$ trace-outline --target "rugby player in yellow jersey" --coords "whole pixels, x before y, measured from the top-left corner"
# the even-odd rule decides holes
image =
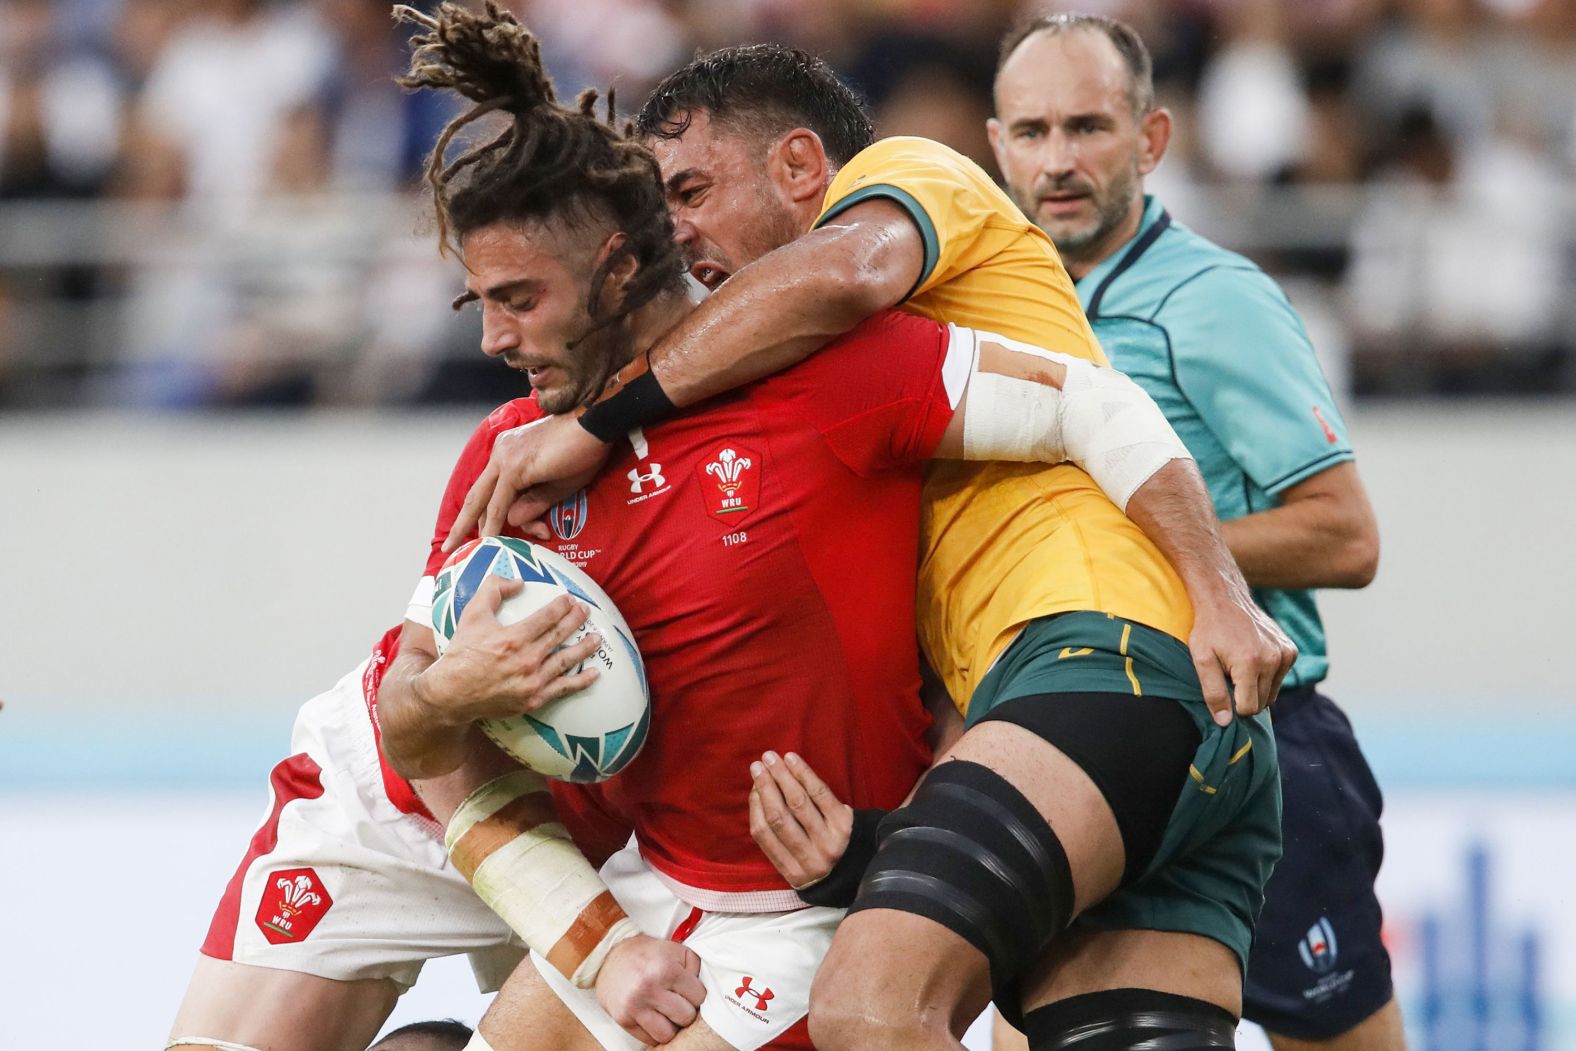
[[[1249,600],[1191,463],[1174,461],[1121,493],[1135,525],[1075,466],[938,468],[928,484],[920,602],[923,644],[968,726],[901,810],[857,823],[795,758],[766,754],[756,776],[757,840],[805,897],[829,902],[865,877],[815,987],[810,1026],[818,1047],[958,1047],[957,1037],[993,991],[1009,1013],[1023,1009],[1036,1048],[1092,1026],[1111,1038],[1090,1051],[1167,1036],[1167,1047],[1230,1047],[1253,918],[1279,847],[1279,788],[1264,710],[1296,652]],[[976,166],[934,142],[900,138],[869,146],[870,129],[854,98],[815,60],[785,48],[731,49],[693,62],[661,85],[641,117],[662,164],[680,234],[695,256],[693,274],[713,284],[744,268],[577,425],[538,426],[497,450],[456,531],[483,515],[494,529],[524,489],[567,477],[568,484],[528,493],[510,517],[530,518],[601,462],[586,433],[603,438],[794,362],[876,310],[895,305],[1078,357],[1103,360],[1053,248]],[[1004,387],[997,426],[1012,429],[1037,407]]]

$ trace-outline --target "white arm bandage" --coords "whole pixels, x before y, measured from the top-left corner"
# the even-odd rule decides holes
[[[422,576],[407,606],[406,619],[428,627],[432,626],[432,607],[434,602],[436,577],[432,576]]]
[[[972,338],[981,344],[996,343],[1012,352],[1055,362],[1066,370],[1061,389],[1050,383],[980,371],[980,355],[976,353],[966,396],[963,442],[965,459],[1055,463],[1070,461],[1086,471],[1114,503],[1125,511],[1129,499],[1151,476],[1172,460],[1192,458],[1152,398],[1126,375],[1091,362],[983,332],[974,332],[952,326],[954,339]]]
[[[448,826],[446,840],[450,859],[479,895],[532,949],[579,988],[590,988],[611,947],[639,932],[556,818],[544,777],[523,769],[495,779],[475,790],[462,802]]]

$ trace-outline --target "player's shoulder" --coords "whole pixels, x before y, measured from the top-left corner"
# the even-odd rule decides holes
[[[465,444],[456,463],[455,469],[456,475],[479,470],[479,465],[485,464],[499,436],[508,431],[540,419],[545,415],[533,397],[512,400],[495,408],[475,426]]]
[[[839,173],[834,188],[840,197],[852,194],[867,186],[890,184],[916,179],[938,179],[953,183],[995,187],[995,183],[979,165],[952,147],[931,139],[914,136],[893,136],[875,142],[854,156]]]
[[[939,141],[918,136],[903,136],[899,135],[877,140],[854,156],[846,167],[862,168],[890,164],[909,164],[936,165],[944,167],[963,167],[971,163],[961,152]]]
[[[949,337],[947,327],[931,318],[899,309],[888,309],[877,312],[846,333],[829,343],[818,353],[807,360],[814,362],[820,359],[823,364],[840,366],[867,361],[894,363],[896,354],[918,347],[930,348],[944,346]]]
[[[918,314],[894,308],[877,312],[791,368],[753,384],[750,389],[769,401],[793,401],[807,395],[820,402],[836,393],[857,398],[878,398],[889,388],[907,388],[912,378],[931,375],[943,360],[949,360],[952,336],[947,326]]]
[[[528,397],[511,400],[497,407],[485,417],[476,430],[494,437],[503,432],[543,418],[545,414],[534,397]]]
[[[1256,302],[1286,303],[1286,298],[1278,283],[1250,258],[1222,246],[1180,223],[1172,222],[1142,258],[1146,289],[1155,315],[1189,306],[1210,308],[1243,306]]]

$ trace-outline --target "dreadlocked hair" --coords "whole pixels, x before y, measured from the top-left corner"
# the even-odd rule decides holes
[[[608,324],[639,308],[663,291],[681,287],[685,268],[666,206],[658,163],[628,127],[616,126],[612,91],[608,94],[605,121],[594,115],[599,96],[593,88],[581,93],[572,109],[561,104],[542,62],[539,41],[511,12],[488,0],[479,14],[445,1],[432,16],[402,5],[394,8],[395,19],[425,29],[412,37],[413,52],[408,72],[397,81],[406,89],[451,89],[476,104],[450,123],[439,137],[426,170],[437,218],[440,252],[446,254],[469,233],[494,223],[528,220],[610,220],[626,239],[593,274],[588,302],[595,317],[608,273],[624,258],[633,257],[639,266],[616,312],[597,321]],[[449,161],[446,156],[458,132],[495,111],[510,118],[503,132]]]

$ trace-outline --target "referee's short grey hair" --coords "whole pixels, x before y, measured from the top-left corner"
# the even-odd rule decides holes
[[[1072,12],[1034,16],[1021,22],[1004,37],[1001,44],[996,71],[998,76],[1005,63],[1025,40],[1041,33],[1058,35],[1077,30],[1085,30],[1100,33],[1110,40],[1128,68],[1130,84],[1129,94],[1134,114],[1140,117],[1154,108],[1153,70],[1151,55],[1137,32],[1126,23],[1105,16]]]

